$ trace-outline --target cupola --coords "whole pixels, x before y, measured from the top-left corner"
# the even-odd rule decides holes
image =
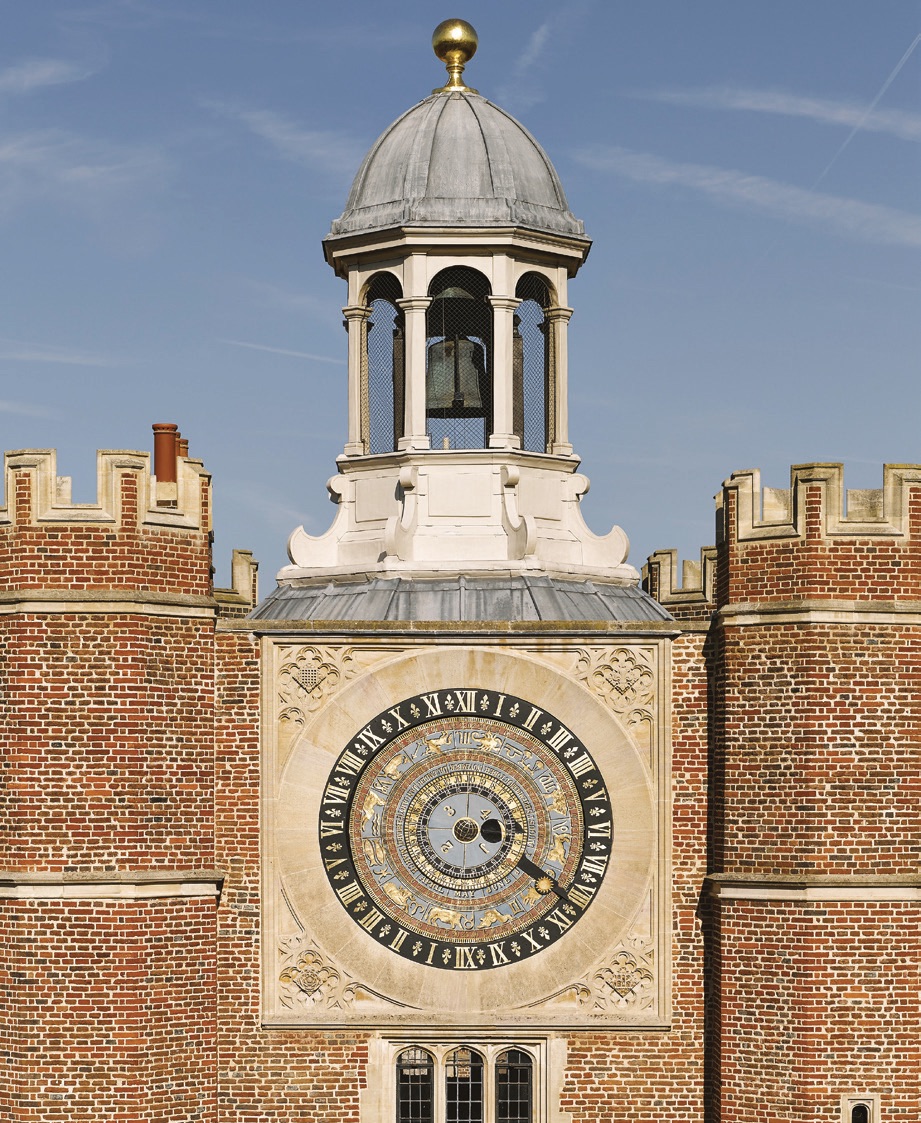
[[[478,45],[475,30],[462,20],[448,20],[435,29],[432,47],[448,68],[448,81],[386,129],[360,165],[343,212],[323,242],[326,260],[347,284],[348,378],[347,435],[329,491],[339,510],[329,532],[316,538],[298,528],[288,541],[291,564],[279,573],[280,588],[262,614],[279,612],[287,590],[353,581],[412,581],[518,579],[597,581],[607,588],[635,586],[639,574],[625,562],[629,543],[620,527],[598,537],[584,524],[578,504],[589,488],[569,439],[567,337],[570,316],[567,287],[591,248],[581,222],[572,215],[556,170],[539,144],[519,122],[466,84],[463,74]]]

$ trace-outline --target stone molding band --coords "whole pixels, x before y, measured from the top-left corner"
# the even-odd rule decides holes
[[[718,609],[718,618],[724,626],[738,626],[791,623],[804,624],[843,624],[852,625],[856,623],[921,626],[921,601],[886,602],[870,601],[809,599],[804,601],[764,602],[745,602]]]
[[[876,901],[921,902],[921,876],[912,874],[900,875],[818,875],[794,876],[778,875],[747,877],[723,873],[708,875],[703,883],[709,896],[722,900],[780,900],[809,902],[816,901]]]
[[[213,597],[190,594],[169,594],[128,589],[35,589],[31,590],[15,590],[0,592],[0,615],[25,614],[127,614],[213,618],[218,607],[218,601]]]
[[[190,871],[149,871],[66,873],[35,871],[0,871],[0,899],[83,900],[136,900],[183,897],[187,898],[220,897],[224,874],[216,870],[194,870]]]

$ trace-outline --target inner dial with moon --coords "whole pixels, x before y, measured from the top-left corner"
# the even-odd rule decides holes
[[[577,922],[597,894],[612,854],[611,805],[604,781],[592,756],[573,733],[547,711],[521,698],[490,691],[453,687],[411,697],[381,713],[356,734],[338,758],[325,786],[320,810],[319,841],[326,874],[340,904],[376,943],[414,962],[447,970],[480,970],[512,965],[549,947]]]

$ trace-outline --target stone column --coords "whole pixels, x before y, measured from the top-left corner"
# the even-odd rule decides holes
[[[550,333],[549,357],[551,365],[550,387],[552,391],[552,402],[548,401],[547,405],[552,435],[548,451],[557,455],[572,455],[572,446],[568,439],[568,324],[574,310],[566,307],[553,307],[544,310],[544,319]]]
[[[515,297],[489,296],[489,301],[493,309],[492,430],[488,436],[488,446],[492,448],[521,448],[521,440],[514,430],[514,315],[521,301]]]
[[[398,443],[399,450],[430,448],[430,440],[426,431],[426,311],[431,303],[431,298],[426,296],[401,299],[396,302],[404,314],[405,334],[405,409],[403,434]]]
[[[346,456],[358,456],[368,452],[367,438],[368,429],[367,402],[367,327],[371,309],[362,305],[350,305],[343,308],[348,335],[348,422],[347,439],[344,450]]]

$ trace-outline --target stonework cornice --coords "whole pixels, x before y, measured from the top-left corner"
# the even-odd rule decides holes
[[[840,623],[850,625],[857,623],[878,624],[921,625],[921,602],[916,600],[882,601],[847,599],[826,599],[810,598],[796,601],[756,602],[742,602],[719,609],[714,618],[725,626],[740,627],[767,623],[828,624]]]
[[[126,871],[52,872],[28,871],[0,871],[0,898],[12,899],[94,899],[99,900],[186,897],[220,897],[225,873],[217,870],[167,871]]]
[[[217,606],[216,598],[191,594],[165,593],[127,589],[51,589],[12,590],[0,592],[0,615],[24,614],[107,613],[210,618],[214,616]]]
[[[706,875],[704,885],[709,896],[723,900],[856,901],[888,901],[921,902],[921,874],[885,875],[862,874],[744,875],[722,873]]]

